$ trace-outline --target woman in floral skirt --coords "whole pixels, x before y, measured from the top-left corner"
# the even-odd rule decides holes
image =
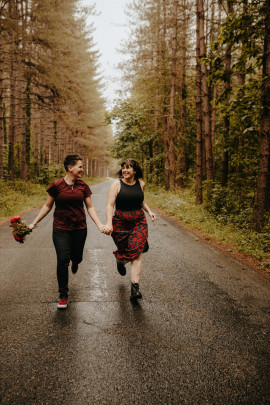
[[[143,209],[148,213],[152,221],[156,221],[156,216],[151,210],[144,200],[145,183],[139,178],[142,178],[142,171],[137,161],[133,159],[127,159],[121,164],[121,168],[118,173],[119,179],[112,184],[109,191],[106,210],[107,220],[106,229],[111,235],[118,249],[114,252],[117,262],[117,268],[120,275],[124,276],[126,273],[125,263],[131,262],[130,272],[131,284],[131,293],[130,300],[142,299],[142,295],[139,289],[139,283],[141,275],[142,265],[142,253],[148,251],[148,228]],[[116,210],[113,215],[114,205]]]

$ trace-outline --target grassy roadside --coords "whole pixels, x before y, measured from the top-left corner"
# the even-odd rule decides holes
[[[248,229],[239,229],[231,223],[221,223],[202,206],[196,206],[194,194],[189,190],[184,190],[173,192],[169,192],[162,189],[150,189],[146,191],[146,199],[149,205],[155,208],[159,208],[167,214],[180,221],[188,228],[198,230],[205,236],[225,246],[226,245],[225,251],[234,253],[238,252],[248,256],[256,260],[260,268],[269,273],[270,273],[270,237],[269,233],[258,233]]]
[[[32,209],[37,208],[43,205],[46,199],[47,194],[46,191],[46,185],[42,184],[34,183],[30,182],[25,182],[21,180],[16,180],[15,182],[5,181],[0,181],[0,220],[1,222],[6,220],[13,216]],[[90,186],[107,180],[106,178],[102,178],[84,177],[84,181],[86,181]]]

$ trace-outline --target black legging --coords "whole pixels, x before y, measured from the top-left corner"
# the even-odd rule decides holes
[[[70,260],[75,263],[81,263],[83,256],[83,251],[86,238],[87,234],[87,228],[69,231],[60,229],[53,229],[53,242],[56,250],[57,258],[57,275],[60,297],[61,298],[67,298],[69,289],[68,288],[68,268]]]

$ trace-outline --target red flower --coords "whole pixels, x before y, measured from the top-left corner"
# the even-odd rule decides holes
[[[16,235],[14,235],[15,240],[21,242],[19,243],[23,243],[23,240],[21,239],[22,238]]]
[[[10,222],[11,222],[10,228],[11,226],[13,229],[13,231],[12,231],[14,239],[20,243],[24,243],[24,242],[26,235],[32,232],[32,230],[28,228],[28,226],[23,222],[19,216],[15,216],[17,217],[12,218]]]
[[[13,217],[10,222],[12,223],[17,222],[19,222],[21,220],[20,216],[15,216],[17,217]]]

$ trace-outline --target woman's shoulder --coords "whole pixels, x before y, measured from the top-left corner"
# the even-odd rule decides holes
[[[145,185],[144,181],[143,181],[139,179],[139,183],[142,189],[143,191],[145,187]]]
[[[119,186],[121,181],[120,177],[119,179],[114,180],[111,186]]]
[[[57,187],[64,182],[64,178],[60,178],[55,180],[51,183],[50,183],[49,187]]]
[[[83,190],[84,190],[85,194],[86,192],[86,197],[90,196],[92,193],[92,191],[89,185],[85,181],[81,179],[77,179],[76,181],[77,187],[78,187]]]
[[[118,191],[120,190],[121,179],[118,179],[116,180],[112,183],[110,187],[112,191],[113,190]]]
[[[78,185],[83,185],[85,187],[89,187],[89,185],[82,179],[77,179],[76,182]]]
[[[61,178],[56,180],[55,180],[51,183],[49,185],[46,190],[53,198],[57,198],[56,197],[61,190],[62,189],[61,185],[63,184],[64,180],[65,179]]]

